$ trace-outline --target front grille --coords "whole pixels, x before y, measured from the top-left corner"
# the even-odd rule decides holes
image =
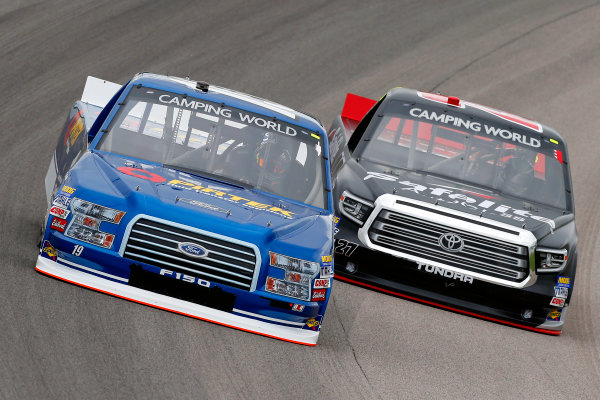
[[[368,230],[369,238],[374,244],[409,255],[488,276],[513,282],[521,282],[527,277],[529,269],[529,253],[527,247],[512,243],[485,237],[449,226],[435,223],[384,209],[378,215]],[[438,240],[444,233],[456,233],[464,240],[464,246],[459,252],[449,252],[441,247]]]
[[[251,287],[256,267],[256,255],[254,249],[244,245],[183,229],[162,223],[145,219],[139,219],[133,226],[124,251],[124,257],[131,260],[190,275],[209,281],[249,291]],[[203,246],[208,252],[208,256],[201,258],[192,258],[178,250],[178,245],[183,242],[191,242]]]

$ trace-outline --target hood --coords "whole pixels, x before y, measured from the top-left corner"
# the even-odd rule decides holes
[[[573,214],[564,214],[564,210],[535,203],[497,193],[486,189],[423,173],[396,170],[393,174],[383,172],[380,165],[364,161],[358,163],[354,160],[350,160],[347,164],[344,173],[337,178],[343,182],[336,189],[341,193],[344,189],[373,202],[380,196],[384,194],[392,194],[412,200],[416,200],[480,217],[504,223],[531,231],[538,238],[543,237],[574,219]]]
[[[267,240],[292,234],[297,234],[309,228],[320,218],[331,218],[329,212],[291,201],[260,191],[231,184],[128,158],[112,154],[87,153],[73,170],[70,179],[79,189],[77,195],[85,195],[90,201],[103,195],[110,196],[110,200],[104,200],[105,205],[128,211],[126,216],[127,220],[139,214],[149,215],[183,224],[204,228],[231,237],[232,230],[241,231],[241,236],[263,236]]]

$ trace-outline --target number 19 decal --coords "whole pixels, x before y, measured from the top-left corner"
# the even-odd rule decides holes
[[[85,248],[81,245],[75,245],[72,254],[79,257],[84,249]]]
[[[349,258],[358,247],[358,244],[342,239],[336,239],[335,250],[334,248],[335,253],[341,254]]]

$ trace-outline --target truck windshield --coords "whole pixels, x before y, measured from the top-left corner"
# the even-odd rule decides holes
[[[191,173],[208,176],[295,200],[321,208],[327,208],[324,151],[322,136],[303,128],[263,115],[196,98],[159,90],[135,86],[113,119],[98,148],[104,151],[151,161]]]
[[[476,121],[459,114],[451,115],[440,109],[427,110],[414,104],[391,105],[394,112],[385,112],[373,130],[367,133],[369,138],[360,150],[360,158],[393,168],[429,173],[487,188],[526,200],[565,209],[565,173],[562,159],[563,147],[555,140],[542,139],[541,134],[519,133],[496,127],[485,121]]]

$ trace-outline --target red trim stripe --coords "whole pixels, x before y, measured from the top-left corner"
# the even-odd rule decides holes
[[[452,307],[426,300],[411,296],[385,289],[372,285],[350,279],[342,276],[336,275],[335,278],[344,281],[386,293],[418,302],[434,306],[456,312],[467,315],[492,321],[525,329],[541,333],[558,336],[563,332],[561,331],[557,331],[532,327],[508,321],[506,321],[468,311],[462,310]]]
[[[193,315],[152,304],[113,293],[99,289],[66,279],[61,277],[41,270],[36,266],[36,270],[41,273],[46,275],[72,284],[89,289],[123,299],[144,305],[172,312],[193,318],[213,323],[235,329],[260,335],[297,344],[309,346],[316,346],[316,344],[306,343],[280,337],[243,328],[238,327],[224,323]]]

